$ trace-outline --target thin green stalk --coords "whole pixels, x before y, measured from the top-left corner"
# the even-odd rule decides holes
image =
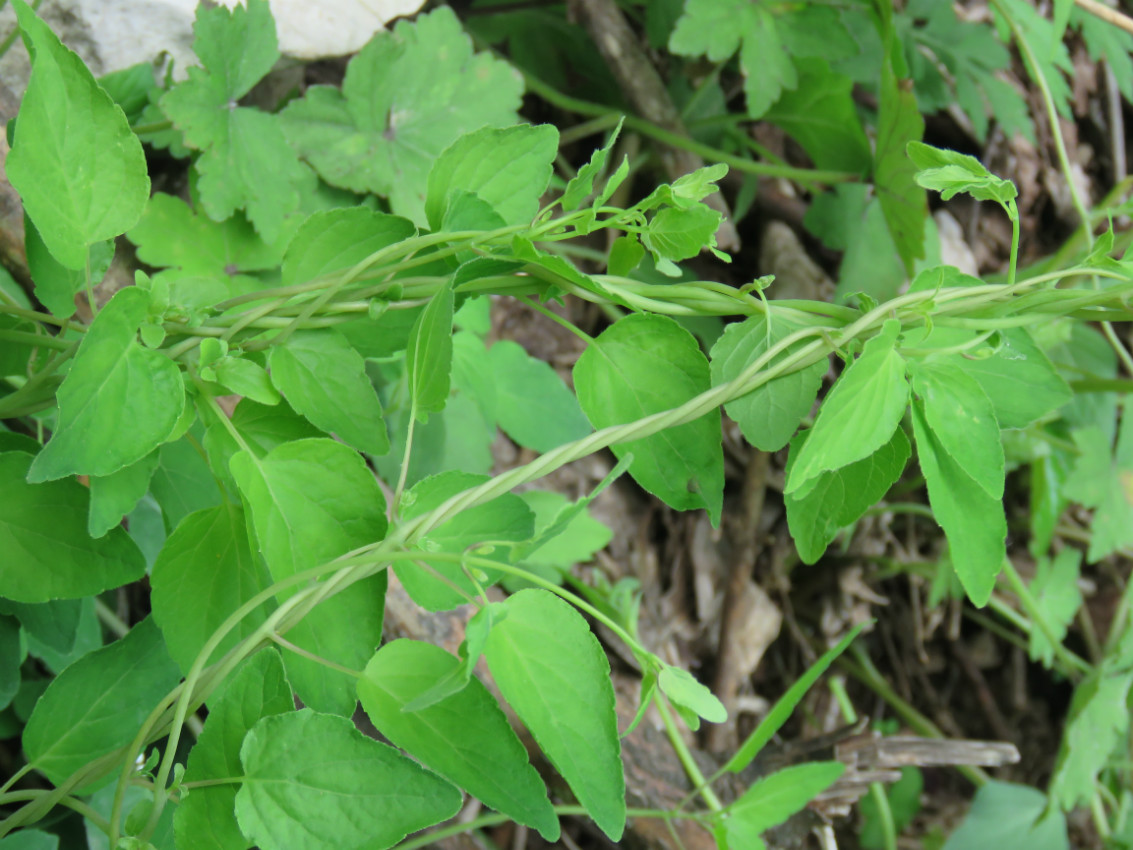
[[[671,744],[686,773],[693,787],[700,789],[700,793],[709,809],[715,811],[723,810],[723,805],[708,783],[684,741],[672,715],[667,699],[663,694],[659,694],[654,702],[665,726]]]
[[[897,833],[889,801],[884,788],[880,782],[871,782],[869,788],[881,828],[884,850],[897,850]],[[829,688],[833,694],[847,724],[857,724],[858,715],[846,690],[841,677],[833,677],[829,682]]]
[[[275,632],[268,636],[272,642],[294,654],[327,668],[343,674],[355,679],[360,679],[364,676],[360,671],[340,665],[294,644]]]

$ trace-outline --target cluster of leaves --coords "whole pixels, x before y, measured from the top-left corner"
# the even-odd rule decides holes
[[[683,262],[714,247],[721,214],[704,203],[727,168],[709,165],[625,207],[610,202],[632,170],[614,155],[618,130],[544,207],[560,142],[555,127],[516,124],[522,81],[507,63],[475,50],[446,6],[379,34],[350,62],[342,87],[314,86],[276,113],[238,104],[279,57],[266,0],[232,10],[201,6],[195,28],[200,67],[166,87],[131,71],[99,84],[23,2],[13,0],[34,70],[15,128],[7,172],[26,205],[28,259],[41,312],[19,292],[1,293],[0,357],[6,378],[0,413],[20,429],[0,432],[1,526],[12,545],[0,582],[0,723],[21,738],[28,764],[0,789],[0,805],[21,805],[0,826],[53,846],[34,826],[59,802],[79,808],[114,847],[388,847],[457,813],[464,791],[553,842],[560,830],[556,809],[497,700],[472,672],[483,657],[501,694],[591,818],[614,841],[626,826],[625,791],[609,664],[582,611],[624,639],[643,668],[641,708],[674,709],[689,726],[726,719],[725,707],[702,686],[640,645],[630,605],[593,605],[567,588],[569,567],[606,545],[610,532],[586,513],[590,499],[515,488],[607,446],[619,462],[600,487],[624,472],[669,506],[722,518],[724,483],[721,406],[757,450],[788,450],[785,495],[790,532],[808,564],[890,491],[915,453],[961,589],[977,606],[989,602],[1006,559],[1005,474],[1027,463],[1035,480],[1032,526],[1036,555],[1047,555],[1057,519],[1071,500],[1094,509],[1090,562],[1130,545],[1133,424],[1120,414],[1114,351],[1083,319],[1129,315],[1130,265],[1102,243],[1078,268],[1006,284],[986,284],[946,266],[916,265],[925,233],[924,189],[994,201],[1014,216],[1014,188],[970,158],[918,144],[924,125],[905,80],[915,67],[904,26],[939,34],[953,23],[866,10],[689,0],[668,38],[674,52],[761,63],[764,83],[747,89],[749,113],[781,124],[821,168],[849,170],[874,182],[822,195],[812,209],[885,232],[902,269],[917,271],[908,290],[864,293],[856,306],[766,303],[744,288],[678,280]],[[1066,809],[1088,797],[1128,724],[1117,718],[1133,680],[1128,627],[1081,685],[1052,795]],[[534,306],[570,295],[628,312],[586,343],[569,389],[556,372],[512,342],[488,343],[488,295],[512,295]],[[760,847],[760,836],[838,779],[842,765],[822,762],[773,773],[726,807],[706,790],[707,812],[695,814],[726,847]],[[417,604],[433,612],[476,603],[459,655],[410,639],[381,644],[388,568]],[[1064,552],[1043,563],[1031,586],[1034,655],[1062,663],[1077,561]],[[87,325],[75,320],[75,295],[99,282],[123,233],[155,272],[114,294]],[[149,575],[152,615],[102,646],[98,595]],[[873,152],[849,96],[856,43],[879,39],[877,145]],[[749,764],[852,634],[791,689],[726,766],[737,773]],[[142,141],[192,159],[190,202],[150,190]],[[971,110],[973,78],[991,100],[1007,96],[987,81],[998,54],[965,59],[934,52]],[[568,261],[560,243],[602,230],[615,234],[603,274],[586,274]],[[489,445],[498,428],[538,459],[492,479]],[[739,316],[706,351],[673,315]],[[177,754],[183,725],[202,703],[209,716],[186,760]],[[392,746],[364,737],[349,720],[359,703]],[[810,421],[833,353],[846,365]],[[10,786],[34,769],[55,787],[24,792]],[[1077,274],[1107,281],[1092,289],[1054,285]],[[485,590],[500,581],[516,593],[491,603]],[[1104,392],[1074,392],[1078,380],[1102,381]],[[672,282],[643,282],[647,265]]]

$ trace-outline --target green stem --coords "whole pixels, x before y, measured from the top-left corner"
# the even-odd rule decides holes
[[[696,763],[677,726],[670,710],[667,699],[664,695],[658,694],[655,703],[666,729],[670,743],[682,765],[693,787],[700,789],[700,793],[709,809],[715,811],[723,810],[723,805],[710,786]]]

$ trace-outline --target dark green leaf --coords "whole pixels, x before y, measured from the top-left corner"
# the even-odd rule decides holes
[[[36,604],[18,603],[0,597],[0,613],[12,615],[17,619],[28,637],[61,653],[69,653],[75,646],[82,607],[81,600],[59,600]]]
[[[694,338],[671,319],[657,315],[636,314],[620,319],[591,343],[575,365],[574,380],[580,404],[596,429],[623,424],[679,406],[710,387],[709,367]],[[612,448],[617,458],[633,453],[629,471],[638,484],[678,510],[706,508],[713,522],[718,524],[722,505],[723,463],[719,412],[715,409],[696,421],[666,429],[652,436],[617,444]]]
[[[433,705],[409,713],[405,706],[438,680],[460,669],[461,661],[435,645],[399,639],[382,647],[369,663],[358,685],[359,701],[380,732],[431,769],[465,789],[487,805],[530,827],[537,828],[546,841],[558,841],[559,825],[539,775],[529,762],[527,753],[494,698],[478,679],[472,678],[462,690]]]
[[[503,603],[506,616],[494,625],[488,638],[485,654],[493,676],[502,693],[597,825],[615,842],[621,838],[625,823],[625,786],[607,656],[581,615],[570,605],[544,590],[522,590]]]
[[[144,348],[136,340],[136,332],[148,315],[149,294],[135,286],[120,290],[96,317],[79,347],[70,371],[58,392],[58,426],[50,441],[32,465],[28,480],[35,482],[57,479],[72,474],[108,475],[142,459],[172,435],[184,408],[184,388],[178,366],[164,354]]]
[[[160,633],[151,619],[147,618],[132,629],[125,637],[74,662],[54,679],[36,705],[23,734],[23,746],[30,762],[57,785],[86,764],[131,743],[141,724],[157,703],[179,680],[181,674],[165,650]]]
[[[345,847],[385,850],[411,833],[453,816],[461,806],[461,795],[456,788],[389,747],[363,735],[349,719],[302,710],[262,718],[249,731],[239,754],[244,767],[244,781],[236,796],[236,815],[244,836],[264,850],[340,850]]]
[[[92,540],[87,533],[89,491],[73,480],[28,485],[25,481],[32,458],[21,452],[7,452],[0,454],[0,536],[5,554],[0,572],[0,594],[7,599],[28,603],[39,603],[61,598],[72,599],[102,592],[138,579],[144,574],[145,562],[140,551],[123,529],[117,528],[99,540]]]
[[[899,478],[909,458],[910,446],[903,429],[897,428],[888,442],[873,454],[839,469],[822,473],[803,496],[793,493],[785,497],[788,525],[801,559],[808,564],[815,563],[840,530],[858,520],[866,510],[882,498]],[[789,476],[800,446],[806,441],[807,432],[793,439],[786,472]]]
[[[106,92],[100,88],[80,58],[65,46],[22,0],[13,3],[22,37],[32,59],[32,74],[20,108],[13,145],[5,164],[8,178],[19,193],[25,209],[52,255],[69,269],[83,269],[88,261],[88,247],[119,235],[135,225],[145,206],[150,186],[144,154],[123,113]]]

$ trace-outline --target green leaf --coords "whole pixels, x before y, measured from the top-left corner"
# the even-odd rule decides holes
[[[496,552],[486,555],[506,562],[510,547],[501,544],[529,539],[534,533],[534,516],[521,498],[513,494],[505,494],[486,503],[468,508],[430,531],[420,541],[422,560],[428,561],[428,552],[460,553],[485,542],[496,544]],[[500,573],[476,567],[484,574],[479,582],[474,582],[459,565],[451,562],[431,563],[428,570],[408,562],[399,562],[395,567],[396,574],[414,601],[429,610],[449,610],[465,603],[479,592],[478,583],[481,588],[499,580]],[[402,498],[402,518],[406,520],[421,516],[435,509],[452,496],[488,481],[488,476],[451,471],[420,480]]]
[[[626,821],[625,791],[613,691],[606,654],[580,614],[572,606],[544,590],[530,589],[514,594],[502,604],[507,615],[492,627],[484,654],[500,691],[598,826],[613,841],[620,841]]]
[[[2,575],[3,596],[17,602],[40,603],[63,598],[79,598],[115,588],[141,578],[145,570],[145,559],[123,528],[115,528],[98,540],[91,539],[87,532],[89,508],[87,489],[73,480],[36,484],[25,483],[32,457],[22,452],[0,452],[0,537],[5,553]]]
[[[519,445],[541,453],[588,435],[592,430],[575,397],[548,363],[531,356],[518,344],[509,340],[495,342],[487,353],[487,368],[494,378],[496,397],[495,413],[501,428]]]
[[[868,623],[860,623],[844,636],[838,644],[825,653],[798,678],[772,708],[722,768],[734,774],[744,770],[786,722],[802,699],[818,679],[859,635]]]
[[[86,268],[70,269],[63,265],[51,254],[30,217],[25,215],[25,248],[29,273],[33,280],[36,296],[54,316],[65,319],[73,316],[76,310],[75,296],[86,288],[88,281]],[[115,250],[115,243],[111,240],[91,244],[86,252],[89,256],[91,287],[97,286],[110,266]]]
[[[831,71],[825,58],[798,59],[796,66],[798,77],[797,87],[784,93],[763,118],[785,130],[802,146],[817,168],[863,174],[868,171],[871,161],[870,146],[860,122],[852,95],[853,81],[845,75]]]
[[[611,541],[613,532],[609,527],[591,515],[585,508],[594,495],[583,498],[581,507],[578,502],[571,503],[559,493],[539,490],[527,490],[519,495],[535,514],[535,534],[532,539],[513,548],[512,561],[522,561],[523,566],[534,570],[544,577],[559,583],[575,564],[588,562]],[[510,576],[505,579],[505,586],[514,591],[526,585],[519,577]]]
[[[30,829],[23,829],[18,832],[10,834],[0,840],[0,850],[58,850],[60,837],[51,833]]]
[[[380,455],[388,452],[390,446],[379,399],[366,373],[364,360],[341,334],[331,328],[313,330],[298,330],[282,345],[273,346],[269,359],[272,382],[287,398],[293,408],[321,430],[334,433],[346,443],[364,452]]]
[[[244,398],[239,402],[231,418],[231,422],[249,448],[260,458],[281,444],[298,440],[322,436],[321,432],[297,414],[285,402],[275,406],[266,406]],[[208,426],[203,442],[213,474],[234,486],[229,467],[230,458],[241,449],[222,422],[214,422]],[[167,504],[163,498],[162,505]]]
[[[279,265],[282,253],[280,246],[266,244],[243,216],[237,215],[219,222],[198,214],[181,198],[157,191],[151,199],[142,218],[126,235],[137,247],[138,258],[152,266],[169,267],[200,275],[224,276],[273,268]]]
[[[360,702],[378,730],[394,744],[414,756],[427,767],[468,791],[482,802],[518,822],[534,828],[550,843],[558,840],[560,827],[541,778],[531,765],[524,748],[494,698],[480,681],[472,677],[465,688],[436,704],[409,713],[404,707],[438,680],[460,669],[461,661],[435,645],[399,639],[382,647],[369,663],[357,686]]]
[[[897,428],[888,442],[873,454],[839,469],[822,473],[804,494],[792,493],[785,497],[788,525],[800,557],[804,563],[813,564],[820,558],[841,529],[857,521],[869,508],[880,500],[900,477],[910,456],[910,446],[903,429]],[[800,446],[809,438],[804,432],[791,441],[791,449],[786,472],[789,478]]]
[[[798,456],[784,492],[789,494],[800,490],[804,484],[826,471],[836,470],[869,456],[888,442],[899,424],[908,402],[908,386],[905,379],[905,361],[894,349],[900,327],[894,320],[886,323],[881,332],[866,342],[862,353],[843,373],[823,403],[809,437]]]
[[[640,234],[641,242],[652,254],[659,269],[666,260],[670,263],[695,257],[704,247],[716,247],[715,234],[722,218],[720,213],[707,205],[699,203],[686,209],[671,207],[663,208],[652,217],[648,225]]]
[[[226,356],[210,365],[216,382],[232,393],[266,405],[272,406],[279,403],[280,397],[265,369],[254,361],[240,357]]]
[[[443,410],[450,392],[453,349],[452,344],[452,328],[454,299],[451,281],[433,296],[414,324],[406,351],[407,374],[414,415],[421,422],[426,421],[429,414]]]
[[[539,208],[539,201],[550,180],[553,162],[558,151],[558,130],[550,124],[534,126],[524,124],[503,129],[483,128],[462,136],[445,149],[435,161],[428,175],[425,211],[431,230],[440,230],[456,191],[463,190],[473,193],[492,208],[506,225],[530,224]]]
[[[949,150],[933,147],[917,141],[910,141],[906,147],[907,154],[918,170],[915,180],[919,185],[927,189],[940,192],[944,200],[949,200],[958,193],[968,193],[977,200],[990,200],[1005,205],[1016,197],[1017,191],[1013,182],[994,176],[974,157]]]
[[[1087,558],[1090,564],[1133,542],[1133,417],[1127,408],[1123,416],[1115,454],[1110,454],[1110,441],[1101,429],[1096,426],[1075,430],[1071,435],[1080,452],[1064,488],[1067,497],[1095,510],[1091,525],[1090,547]]]
[[[766,830],[783,823],[792,815],[799,811],[811,800],[835,782],[845,771],[846,765],[838,761],[810,763],[786,767],[755,783],[727,808],[724,823],[730,847],[739,848],[752,846],[751,841]]]
[[[7,176],[20,195],[25,209],[54,258],[69,269],[83,269],[88,261],[88,247],[126,232],[140,218],[151,188],[144,153],[123,112],[97,83],[80,58],[66,47],[22,0],[13,3],[22,37],[32,59],[32,74],[20,107],[13,145],[6,162]]]
[[[142,459],[107,476],[90,476],[90,508],[88,520],[88,532],[91,538],[100,538],[113,528],[119,525],[124,516],[132,511],[140,499],[148,492],[150,481],[158,463],[159,453],[155,450]]]
[[[685,708],[708,722],[721,723],[727,721],[727,712],[724,706],[714,694],[685,670],[665,664],[661,669],[658,679],[658,685],[663,693],[676,705]]]
[[[133,286],[119,291],[99,313],[81,342],[70,371],[58,390],[58,426],[47,446],[37,457],[29,473],[29,481],[36,482],[57,479],[72,474],[109,475],[141,459],[171,436],[183,412],[184,390],[178,366],[164,354],[144,348],[136,340],[136,332],[148,315],[150,294]],[[120,427],[122,422],[129,422],[129,428]]]
[[[77,639],[82,607],[81,600],[57,600],[50,602],[35,604],[17,603],[0,597],[0,613],[12,615],[18,620],[28,638],[47,646],[59,653],[69,653],[74,647]]]
[[[289,244],[283,260],[281,283],[286,286],[306,283],[318,277],[347,272],[357,264],[382,249],[408,239],[416,234],[416,227],[406,219],[378,212],[362,207],[347,207],[314,213],[304,221]]]
[[[23,747],[30,763],[57,785],[88,763],[129,744],[155,705],[179,681],[180,673],[165,649],[160,633],[151,618],[147,618],[136,626],[123,638],[76,661],[58,675],[39,699],[23,733]]]
[[[1073,398],[1073,392],[1024,328],[1011,328],[1001,332],[1001,344],[989,357],[970,359],[957,354],[950,357],[978,381],[994,405],[997,420],[1002,428],[1022,428],[1059,408]]]
[[[191,440],[187,437],[163,445],[158,452],[158,464],[150,483],[150,490],[160,507],[167,533],[173,531],[189,513],[218,505],[221,500],[222,492],[200,450],[200,444],[195,434]]]
[[[1070,711],[1070,718],[1062,741],[1058,760],[1050,786],[1050,795],[1065,812],[1081,804],[1087,804],[1097,792],[1095,786],[1098,775],[1107,764],[1112,753],[1124,740],[1129,727],[1128,695],[1133,682],[1133,671],[1116,674],[1104,667],[1092,674],[1076,688]]]
[[[258,652],[241,664],[208,702],[209,713],[204,728],[191,751],[183,779],[186,783],[243,776],[240,749],[246,734],[262,718],[294,711],[294,699],[285,677],[283,665],[277,652],[269,648]],[[241,833],[235,817],[234,806],[239,784],[231,783],[195,788],[180,801],[174,815],[174,828],[177,846],[197,848],[201,850],[245,850],[252,845]]]
[[[389,198],[392,211],[424,227],[428,173],[441,152],[463,134],[485,126],[506,126],[516,123],[523,81],[508,65],[486,53],[473,55],[472,45],[452,10],[443,6],[410,22],[400,20],[392,30],[380,32],[349,62],[341,92],[329,86],[310,86],[304,97],[289,104],[280,117],[290,142],[329,184],[359,192],[373,192]]]
[[[620,133],[624,120],[624,116],[618,123],[603,146],[593,152],[589,161],[579,169],[575,176],[569,181],[560,199],[561,208],[564,213],[571,212],[579,208],[586,199],[593,193],[594,181],[604,171],[610,153]]]
[[[151,577],[151,602],[154,619],[160,626],[170,653],[184,673],[188,672],[202,648],[229,616],[269,585],[267,577],[252,552],[244,513],[237,505],[223,505],[196,512],[185,517],[166,541],[153,567]],[[214,658],[221,656],[262,623],[268,610],[266,604],[248,616],[222,640],[213,653]]]
[[[272,243],[281,233],[285,216],[299,209],[301,185],[313,182],[313,175],[297,159],[285,137],[278,117],[253,108],[234,105],[270,70],[279,57],[274,22],[266,0],[249,0],[247,5],[231,9],[199,5],[194,26],[194,48],[204,68],[190,67],[188,79],[175,85],[161,98],[161,107],[177,129],[184,131],[186,144],[203,152],[196,162],[201,203],[210,217],[220,222],[241,208],[265,240]]]
[[[950,547],[952,564],[972,603],[982,608],[989,599],[1006,554],[1006,521],[1002,502],[975,483],[950,455],[927,420],[923,404],[919,401],[912,404],[912,418],[919,462],[926,481],[930,504],[937,522],[944,530]]]
[[[375,477],[359,455],[344,445],[328,439],[307,439],[281,444],[259,461],[244,450],[232,457],[231,469],[251,513],[258,547],[276,581],[328,562],[352,550],[382,540],[386,531],[385,502]],[[366,663],[380,641],[386,578],[382,573],[352,585],[321,603],[287,633],[287,640],[321,657],[357,671]],[[353,679],[299,655],[286,656],[288,674],[302,702],[320,710],[349,715],[355,707]],[[294,587],[277,595],[281,602],[297,592]]]
[[[881,208],[894,243],[903,261],[906,273],[911,275],[915,259],[924,258],[924,227],[927,211],[926,192],[915,182],[916,167],[906,153],[907,143],[920,141],[924,133],[924,124],[915,95],[898,80],[891,61],[885,61],[882,69],[881,92],[876,151],[874,155],[873,178]]]
[[[21,666],[27,654],[26,644],[21,639],[21,624],[13,617],[0,614],[0,710],[7,708],[19,690],[21,682]]]
[[[992,498],[1002,499],[1004,487],[1004,455],[993,405],[977,381],[952,363],[929,362],[915,364],[912,374],[912,387],[923,403],[927,422],[937,439],[956,464]]]
[[[994,781],[990,781],[980,788],[964,821],[945,843],[943,850],[985,850],[991,846],[1000,850],[1070,850],[1065,817],[1061,811],[1048,809],[1048,800],[1042,792],[1032,787]]]
[[[382,850],[395,844],[411,833],[451,817],[460,809],[461,795],[457,789],[388,746],[364,736],[349,719],[304,710],[261,718],[247,734],[240,753],[245,779],[236,796],[236,815],[244,836],[264,850],[336,850],[353,847]]]
[[[574,381],[580,404],[590,421],[599,429],[635,421],[649,415],[677,407],[710,388],[709,367],[694,337],[671,319],[657,315],[635,314],[620,319],[589,344],[574,367]],[[619,459],[632,452],[633,458],[628,470],[638,484],[677,510],[706,508],[714,524],[719,522],[722,506],[723,464],[719,410],[712,410],[700,419],[659,432],[650,437],[622,442],[611,448]]]
[[[1068,632],[1069,626],[1082,603],[1082,597],[1078,585],[1080,573],[1081,554],[1077,549],[1065,548],[1057,554],[1053,560],[1044,556],[1038,560],[1035,574],[1029,588],[1038,608],[1038,614],[1048,626],[1055,640],[1061,642]],[[1044,629],[1034,628],[1030,632],[1029,653],[1032,659],[1041,661],[1048,668],[1053,664],[1054,648],[1047,637]]]
[[[787,444],[802,420],[811,411],[829,363],[825,358],[803,369],[774,378],[747,394],[727,403],[724,410],[738,423],[747,442],[763,451],[777,451]],[[756,315],[742,322],[729,324],[710,352],[712,384],[716,386],[732,381],[774,346],[802,327],[780,317],[775,317],[769,327],[765,316]],[[765,368],[771,368],[784,358],[797,352],[808,341],[803,340],[791,346],[766,363]]]

